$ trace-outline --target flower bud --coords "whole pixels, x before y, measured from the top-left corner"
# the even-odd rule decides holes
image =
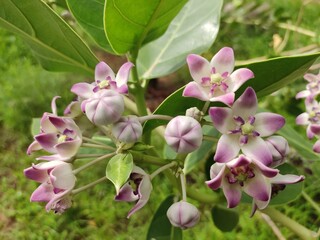
[[[203,138],[201,125],[196,120],[191,117],[185,116],[177,116],[170,121],[167,126],[164,134],[167,144],[174,149],[177,153],[188,153],[193,151],[200,147]]]
[[[192,117],[193,118],[198,121],[202,121],[201,120],[203,116],[203,113],[197,108],[195,107],[193,107],[186,110],[186,116]]]
[[[281,136],[272,136],[266,139],[267,146],[272,154],[273,160],[273,165],[277,166],[283,163],[285,157],[289,152],[289,148],[287,140]]]
[[[176,227],[180,227],[181,229],[185,229],[190,228],[196,225],[198,222],[200,218],[200,213],[197,208],[193,205],[187,202],[182,200],[171,205],[167,212],[167,216],[171,224]]]
[[[106,125],[111,124],[119,120],[124,110],[124,101],[122,96],[118,93],[112,90],[102,90],[95,93],[89,98],[83,101],[81,105],[81,108],[85,113],[90,121],[97,125]]]
[[[116,139],[122,142],[129,143],[136,142],[142,134],[142,126],[140,122],[139,121],[138,117],[134,116],[128,116],[124,117],[121,117],[119,121],[113,124],[112,129],[112,133]]]

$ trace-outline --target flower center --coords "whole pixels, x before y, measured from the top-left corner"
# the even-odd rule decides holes
[[[58,138],[58,143],[61,143],[66,141],[67,140],[67,136],[65,135],[60,135]]]
[[[213,84],[221,85],[221,83],[224,79],[221,75],[220,73],[213,73],[212,75],[211,73],[210,79],[210,83]]]
[[[253,132],[254,128],[254,127],[250,122],[246,122],[245,124],[241,126],[242,133],[245,135],[251,134]]]
[[[226,176],[229,183],[231,184],[238,183],[242,186],[243,186],[245,181],[248,179],[253,178],[255,175],[253,169],[248,165],[244,165],[246,166],[241,166],[233,168],[230,169],[230,173]]]
[[[109,80],[104,80],[100,82],[99,81],[98,85],[100,89],[102,89],[106,88],[110,86]]]

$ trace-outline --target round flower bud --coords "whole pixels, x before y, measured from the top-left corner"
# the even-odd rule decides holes
[[[194,118],[186,116],[177,116],[170,121],[166,127],[164,136],[166,141],[169,146],[173,148],[175,152],[182,153],[188,153],[193,151],[200,147],[203,138],[201,125]]]
[[[123,98],[120,94],[115,91],[111,90],[101,90],[96,92],[89,98],[83,101],[81,105],[82,110],[86,115],[90,121],[97,125],[106,125],[111,124],[119,120],[124,110],[124,102]]]
[[[273,160],[273,165],[279,165],[283,163],[285,157],[289,152],[289,148],[287,140],[281,136],[272,136],[268,138],[267,138],[265,142],[266,142],[269,149],[272,154]]]
[[[140,122],[139,121],[138,117],[134,116],[124,116],[126,117],[121,117],[119,121],[113,124],[112,129],[112,133],[116,139],[122,142],[129,143],[135,142],[139,139],[142,134],[142,126]]]
[[[193,118],[197,120],[197,121],[201,121],[202,117],[203,117],[203,113],[197,108],[195,107],[193,107],[186,110],[186,116],[192,117]]]
[[[193,205],[187,202],[182,200],[182,201],[174,203],[167,211],[167,216],[171,224],[176,227],[180,227],[181,229],[185,229],[190,228],[196,225],[198,222],[200,218],[200,213],[197,208]]]

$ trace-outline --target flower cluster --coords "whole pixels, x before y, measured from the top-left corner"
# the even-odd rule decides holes
[[[308,85],[307,83],[306,88],[307,89],[300,92],[296,95],[296,99],[305,98],[305,102],[306,112],[302,113],[296,117],[296,125],[307,125],[306,133],[308,138],[311,139],[315,136],[320,136],[320,104],[317,100],[317,98],[320,94],[320,71],[317,75],[309,73],[304,75],[304,79],[308,81]],[[317,140],[313,147],[313,150],[318,153],[320,153],[320,140]]]

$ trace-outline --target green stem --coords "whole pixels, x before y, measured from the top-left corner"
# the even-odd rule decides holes
[[[318,213],[319,215],[320,213],[320,207],[308,194],[304,191],[302,191],[302,195],[305,199],[305,200],[309,202],[312,206]]]
[[[209,101],[205,102],[205,103],[201,111],[203,114],[207,114],[206,113],[210,105],[210,101]]]
[[[186,181],[185,176],[183,172],[181,172],[180,177],[181,185],[182,199],[183,201],[187,201],[187,197],[186,186]]]
[[[107,180],[106,176],[103,177],[95,181],[84,186],[73,190],[72,193],[74,195],[75,195],[83,191],[96,185],[106,180]]]
[[[287,227],[302,239],[306,240],[310,240],[317,239],[317,233],[310,230],[293,220],[274,208],[270,207],[260,211],[268,215],[272,220],[277,222]]]
[[[79,154],[75,156],[75,159],[92,158],[99,157],[103,155],[104,154]]]
[[[115,149],[115,148],[105,145],[101,145],[86,143],[82,143],[82,145],[80,146],[90,148],[104,149],[114,151]]]
[[[187,192],[187,196],[193,199],[203,203],[213,204],[217,204],[218,202],[218,198],[215,196],[211,194],[208,194],[202,193],[199,191],[193,188],[188,187]]]
[[[82,137],[83,140],[89,143],[91,143],[99,145],[106,146],[104,143],[94,140],[90,138],[84,137]]]
[[[75,175],[79,173],[81,171],[101,161],[102,160],[109,158],[115,155],[116,154],[114,151],[113,153],[107,154],[95,159],[95,160],[90,161],[89,163],[85,164],[82,166],[74,170],[73,171],[73,172]]]
[[[150,178],[151,180],[160,173],[164,171],[177,165],[177,163],[176,162],[172,162],[159,168],[150,175]]]
[[[141,152],[130,151],[132,154],[135,161],[139,162],[143,162],[148,163],[159,166],[163,166],[167,164],[173,160],[165,159],[161,158],[144,154],[140,153]]]
[[[139,121],[142,123],[148,120],[154,119],[161,120],[165,120],[169,121],[173,119],[173,117],[165,115],[149,115],[145,116],[139,117]]]

